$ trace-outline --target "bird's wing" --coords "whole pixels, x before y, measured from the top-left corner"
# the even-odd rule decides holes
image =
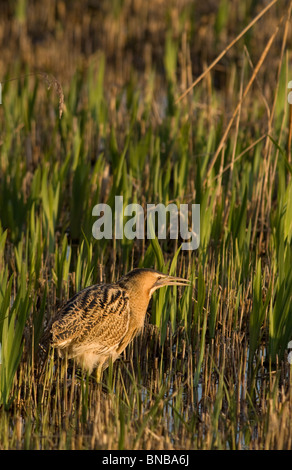
[[[58,313],[56,319],[51,328],[52,336],[52,345],[61,348],[66,348],[73,345],[84,344],[92,345],[92,347],[102,350],[120,342],[128,331],[130,315],[129,299],[126,291],[118,286],[112,285],[96,285],[87,288],[81,291],[69,300],[65,305]]]

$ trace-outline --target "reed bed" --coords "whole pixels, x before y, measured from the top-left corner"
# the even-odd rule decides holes
[[[292,338],[292,207],[291,156],[292,112],[288,101],[291,55],[291,2],[275,0],[264,6],[261,2],[204,2],[204,6],[186,0],[179,2],[155,1],[70,2],[53,1],[40,9],[38,2],[19,0],[4,7],[0,23],[0,38],[10,37],[9,48],[4,45],[0,59],[2,102],[0,109],[0,443],[0,449],[291,449],[292,413],[290,342]],[[59,306],[77,291],[96,282],[110,282],[137,266],[154,268],[193,280],[194,289],[163,289],[153,295],[143,333],[129,346],[121,358],[104,372],[102,385],[76,368],[74,361],[58,359],[51,350],[46,357],[39,345],[42,333]],[[198,203],[201,210],[200,248],[188,252],[180,250],[182,240],[114,240],[95,240],[92,235],[92,207],[102,201],[114,208],[115,195],[123,195],[124,205],[136,202],[146,209],[146,203]]]

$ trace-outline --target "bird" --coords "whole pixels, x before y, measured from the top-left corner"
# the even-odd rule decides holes
[[[104,370],[109,366],[110,361],[114,362],[137,335],[143,330],[144,322],[149,302],[154,291],[165,286],[173,286],[177,285],[188,286],[192,285],[189,280],[164,274],[153,269],[143,268],[135,268],[115,283],[109,284],[96,284],[85,288],[76,294],[59,310],[54,318],[50,328],[51,344],[58,352],[59,356],[63,357],[67,354],[69,358],[75,358],[78,365],[90,374],[96,368],[96,380],[100,381]]]

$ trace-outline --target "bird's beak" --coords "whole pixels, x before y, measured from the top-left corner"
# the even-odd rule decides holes
[[[165,286],[172,286],[176,285],[185,286],[191,286],[191,281],[182,278],[171,276],[166,276],[156,281],[155,286],[155,288],[159,288]]]

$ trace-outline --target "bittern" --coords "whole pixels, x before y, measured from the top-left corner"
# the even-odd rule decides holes
[[[180,285],[185,286],[190,285],[190,281],[177,277],[166,275],[151,269],[135,269],[122,277],[117,283],[95,285],[85,288],[71,298],[57,314],[51,328],[52,345],[56,348],[61,356],[67,353],[69,358],[75,358],[78,364],[90,373],[97,367],[97,380],[100,380],[102,371],[109,365],[111,359],[113,363],[132,340],[143,328],[146,313],[151,296],[156,289],[166,286]]]

